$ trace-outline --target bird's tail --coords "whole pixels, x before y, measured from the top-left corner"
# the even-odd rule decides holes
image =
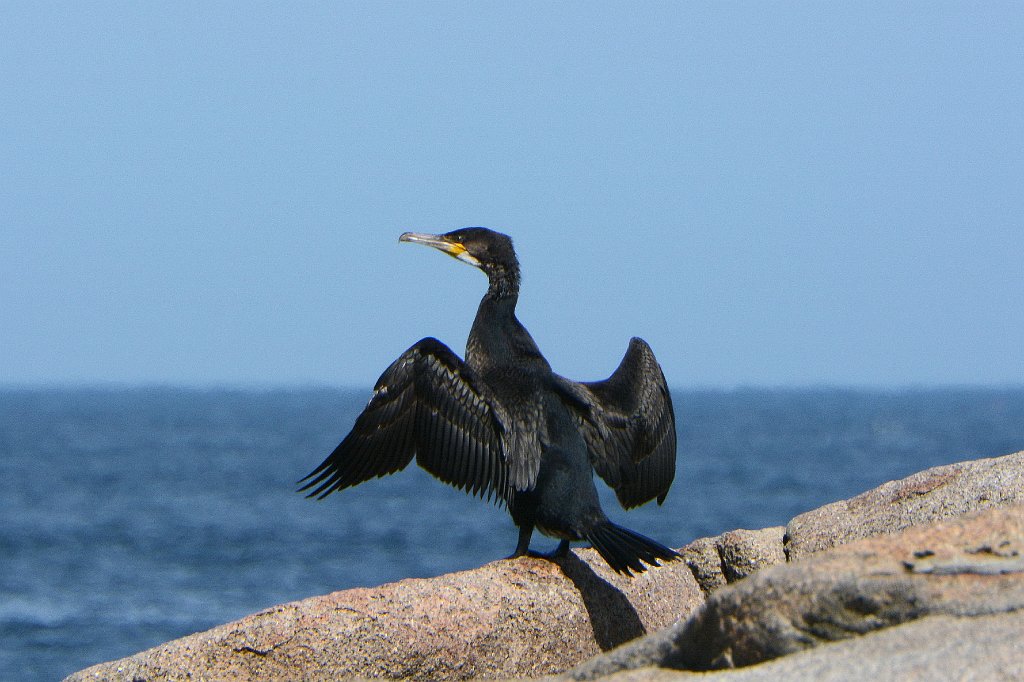
[[[611,567],[617,572],[629,575],[646,571],[649,565],[660,566],[658,560],[671,561],[681,558],[677,552],[647,537],[608,521],[604,521],[586,534],[586,538]]]

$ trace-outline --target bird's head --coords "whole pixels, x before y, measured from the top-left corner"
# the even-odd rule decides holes
[[[481,269],[491,278],[513,275],[518,279],[518,263],[510,236],[482,227],[467,227],[439,235],[407,232],[400,236],[399,241],[424,244],[435,248],[451,256]]]

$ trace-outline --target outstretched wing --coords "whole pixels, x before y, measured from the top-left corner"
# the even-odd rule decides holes
[[[504,453],[502,421],[484,386],[476,379],[471,369],[448,347],[436,339],[426,337],[405,351],[377,380],[373,395],[349,434],[321,464],[300,482],[308,481],[299,491],[313,490],[306,496],[323,498],[335,491],[404,469],[415,457],[420,466],[447,483],[478,496],[508,502],[509,485]]]
[[[621,504],[628,509],[657,498],[659,505],[663,502],[674,478],[676,458],[676,434],[674,414],[670,396],[663,373],[650,348],[642,339],[633,338],[623,359],[613,374],[605,381],[579,383],[558,376],[558,388],[577,416],[581,432],[587,442],[595,470],[615,492]]]

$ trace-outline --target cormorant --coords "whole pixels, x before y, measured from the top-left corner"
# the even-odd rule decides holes
[[[562,540],[552,556],[565,555],[571,541],[588,540],[615,571],[629,574],[680,556],[670,548],[611,522],[601,509],[593,478],[595,470],[615,492],[622,506],[629,509],[655,498],[661,505],[674,478],[676,449],[674,413],[663,373],[646,341],[633,337],[620,365],[606,381],[578,383],[555,374],[515,314],[520,284],[519,266],[510,237],[479,226],[436,235],[404,232],[399,241],[426,244],[482,270],[490,280],[468,338],[465,362],[439,340],[427,337],[407,349],[378,379],[372,396],[349,434],[317,468],[299,482],[310,481],[299,489],[321,499],[335,491],[404,469],[415,456],[419,465],[444,482],[507,507],[520,532],[513,558],[527,554],[533,529]]]

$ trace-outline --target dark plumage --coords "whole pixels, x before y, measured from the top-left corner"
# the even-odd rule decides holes
[[[627,510],[655,498],[662,503],[674,478],[676,442],[673,409],[664,376],[649,346],[639,338],[632,339],[622,362],[608,380],[581,384],[554,374],[531,337],[515,316],[520,281],[519,266],[510,237],[478,226],[438,235],[404,233],[399,240],[429,245],[481,269],[490,281],[469,335],[465,362],[440,341],[428,337],[410,347],[379,377],[370,401],[345,440],[302,481],[309,497],[323,498],[335,491],[406,468],[415,456],[420,466],[451,485],[507,506],[520,533],[514,557],[527,554],[533,529],[562,540],[555,554],[564,555],[571,541],[588,540],[614,570],[628,574],[679,556],[673,550],[609,521],[601,509],[593,479],[595,470],[615,492]]]

